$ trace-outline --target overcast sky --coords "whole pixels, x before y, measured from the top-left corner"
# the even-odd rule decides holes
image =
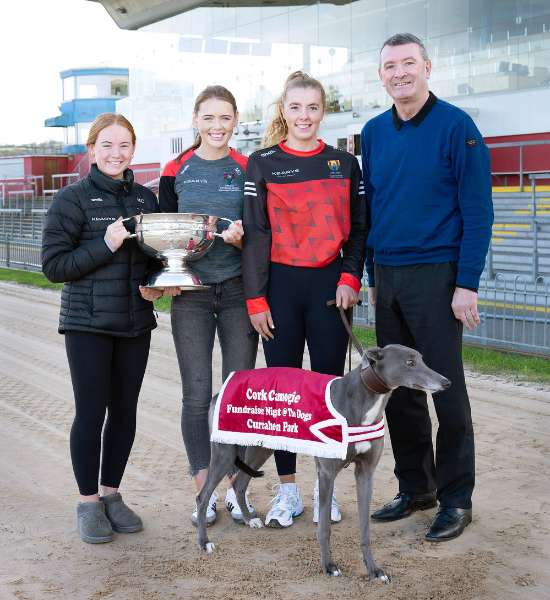
[[[0,62],[1,68],[0,105],[0,144],[14,144],[44,141],[50,139],[62,140],[62,130],[58,128],[46,128],[42,126],[45,119],[60,114],[58,107],[61,101],[61,82],[59,72],[66,69],[95,66],[127,67],[141,37],[156,34],[120,30],[100,3],[81,0],[0,0]]]

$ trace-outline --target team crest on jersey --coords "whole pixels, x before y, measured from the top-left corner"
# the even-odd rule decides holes
[[[328,160],[327,163],[330,173],[330,178],[343,178],[343,176],[340,170],[340,160]]]
[[[233,183],[235,179],[243,173],[239,167],[235,167],[235,168],[229,171],[225,171],[223,175],[224,183],[219,189],[219,191],[239,191],[241,189],[237,183]]]
[[[224,172],[224,180],[226,184],[227,185],[231,185],[236,177],[241,174],[241,169],[237,167],[231,171],[227,172]]]

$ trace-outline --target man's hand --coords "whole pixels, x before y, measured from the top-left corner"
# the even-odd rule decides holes
[[[266,341],[275,337],[271,330],[275,329],[270,310],[260,313],[254,314],[249,316],[251,323],[254,328],[260,335]]]
[[[371,305],[375,305],[376,303],[376,287],[369,287],[368,290],[368,296],[369,302]]]
[[[480,321],[477,305],[478,294],[474,291],[463,288],[457,287],[454,293],[451,306],[456,319],[461,321],[468,330],[472,330],[479,325]]]
[[[359,297],[358,293],[351,287],[347,285],[338,285],[336,292],[336,306],[341,307],[345,310],[352,307],[357,304]]]

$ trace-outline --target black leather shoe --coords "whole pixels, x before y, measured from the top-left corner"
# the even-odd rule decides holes
[[[371,514],[372,519],[380,521],[392,521],[404,518],[408,516],[417,510],[423,510],[435,507],[437,505],[435,492],[429,492],[422,494],[414,494],[406,492],[399,492],[392,502],[386,504],[380,509]]]
[[[472,520],[472,510],[468,509],[447,507],[440,507],[425,537],[429,541],[436,542],[449,540],[458,537]]]

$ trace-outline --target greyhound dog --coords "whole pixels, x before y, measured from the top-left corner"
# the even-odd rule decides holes
[[[389,345],[382,348],[372,348],[363,353],[361,364],[343,377],[331,382],[330,395],[334,408],[352,424],[370,425],[380,420],[393,390],[401,386],[433,393],[446,389],[452,384],[449,380],[427,367],[417,351],[401,345]],[[375,578],[387,583],[390,578],[376,565],[370,549],[369,521],[373,474],[381,456],[384,443],[383,437],[369,441],[349,443],[346,460],[315,457],[319,486],[319,519],[317,529],[317,538],[320,545],[322,570],[326,575],[337,576],[342,573],[331,557],[330,542],[330,510],[335,478],[342,468],[353,462],[355,466],[355,476],[363,558],[369,578]],[[211,460],[207,479],[197,498],[199,547],[208,553],[214,552],[215,546],[208,539],[206,528],[206,514],[208,499],[223,477],[236,465],[240,468],[233,485],[245,524],[253,528],[263,527],[261,519],[249,512],[245,499],[245,493],[251,477],[262,475],[258,470],[273,452],[273,449],[257,446],[247,446],[243,464],[238,455],[239,445],[212,442],[211,447]]]

